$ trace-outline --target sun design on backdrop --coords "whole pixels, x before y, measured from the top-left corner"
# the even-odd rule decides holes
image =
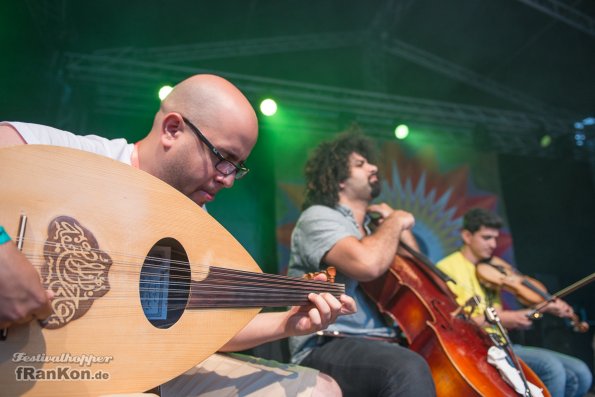
[[[496,212],[499,197],[494,193],[483,191],[475,186],[468,165],[458,165],[447,171],[440,171],[434,154],[430,156],[418,155],[409,158],[397,145],[384,145],[381,158],[388,160],[380,164],[382,188],[378,201],[385,202],[394,208],[399,208],[414,214],[416,221],[413,231],[423,253],[434,263],[461,247],[460,232],[463,216],[470,208],[479,207]],[[504,229],[499,239],[498,253],[507,252],[511,246],[510,235]]]
[[[495,212],[498,205],[498,196],[492,192],[483,191],[475,185],[467,164],[454,165],[447,171],[440,171],[434,152],[430,156],[417,153],[415,157],[409,156],[396,144],[383,145],[381,157],[384,161],[379,165],[382,187],[382,191],[376,202],[385,202],[392,207],[404,210],[414,214],[416,221],[413,231],[423,253],[434,263],[456,250],[460,247],[460,230],[464,213],[473,207],[481,207]],[[284,273],[288,262],[291,232],[299,215],[303,197],[304,184],[292,183],[280,183],[279,188],[277,240],[280,269]],[[506,257],[512,245],[510,236],[507,230],[502,230],[498,243],[497,255]]]

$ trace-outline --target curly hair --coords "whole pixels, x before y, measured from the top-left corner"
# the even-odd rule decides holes
[[[481,208],[473,208],[467,212],[464,216],[463,223],[463,229],[473,233],[477,231],[483,226],[488,228],[499,229],[501,228],[503,223],[502,220],[499,216]]]
[[[305,198],[302,208],[304,210],[309,207],[316,204],[333,207],[339,202],[339,184],[344,181],[350,176],[349,157],[354,152],[366,158],[368,162],[374,163],[376,156],[374,142],[369,138],[365,136],[359,127],[353,126],[332,140],[323,142],[311,152],[305,166],[305,175],[306,185]]]

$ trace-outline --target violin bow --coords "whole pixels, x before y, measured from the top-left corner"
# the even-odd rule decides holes
[[[535,318],[540,314],[540,310],[544,308],[545,306],[556,298],[560,298],[565,296],[585,286],[594,280],[595,280],[595,272],[587,276],[568,286],[553,294],[551,299],[544,301],[536,306],[532,312],[527,315],[530,318]]]

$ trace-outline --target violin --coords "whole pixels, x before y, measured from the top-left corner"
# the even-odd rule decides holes
[[[542,308],[548,303],[557,299],[557,296],[549,294],[546,288],[542,283],[535,279],[520,273],[509,264],[500,258],[493,257],[486,261],[478,263],[476,267],[476,274],[480,283],[489,289],[495,290],[501,289],[514,294],[521,304],[528,306],[543,305]],[[583,333],[589,329],[589,325],[585,322],[581,321],[573,311],[569,319],[574,331]],[[534,320],[541,318],[542,314],[538,309],[528,317]]]

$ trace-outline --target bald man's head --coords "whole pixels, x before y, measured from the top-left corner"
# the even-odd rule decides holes
[[[258,132],[258,122],[255,112],[247,98],[232,83],[218,76],[204,74],[193,76],[177,84],[168,96],[163,100],[157,113],[150,134],[139,144],[140,165],[142,169],[167,182],[200,204],[210,201],[220,189],[233,186],[234,174],[226,175],[216,169],[222,158],[236,165],[244,162],[248,157],[257,140]],[[216,154],[210,149],[210,145],[217,149]],[[200,136],[194,129],[198,129],[204,138]]]
[[[163,115],[169,112],[178,112],[198,125],[201,130],[211,130],[216,131],[227,126],[232,128],[232,132],[239,135],[235,138],[242,141],[252,149],[258,134],[258,124],[256,115],[250,103],[237,87],[225,79],[214,75],[202,74],[193,76],[177,84],[169,95],[162,101],[160,111]]]

